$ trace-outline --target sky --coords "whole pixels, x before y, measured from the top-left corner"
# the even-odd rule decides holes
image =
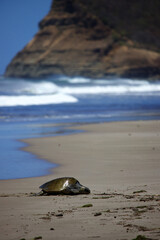
[[[0,75],[4,75],[3,74],[7,66],[15,55],[31,40],[38,30],[38,24],[40,20],[42,20],[45,15],[49,12],[52,0],[0,0]]]

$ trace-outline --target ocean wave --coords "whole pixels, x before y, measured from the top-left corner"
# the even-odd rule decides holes
[[[76,99],[73,96],[79,95],[108,94],[151,94],[155,93],[160,94],[160,81],[152,82],[147,81],[143,80],[119,79],[114,79],[106,80],[102,79],[96,80],[92,80],[87,78],[77,77],[75,78],[63,77],[59,79],[55,78],[47,80],[39,81],[29,81],[22,79],[21,80],[17,79],[5,79],[0,81],[0,95],[2,100],[7,102],[7,98],[3,98],[8,94],[8,98],[14,96],[13,101],[20,101],[15,99],[15,95],[20,96],[24,99],[28,99],[26,102],[33,98],[33,102],[38,102],[40,101],[39,97],[41,96],[42,101],[52,103],[51,99],[55,99],[56,94],[59,100],[59,94],[64,95],[64,100],[65,102],[66,96],[72,98]],[[72,96],[67,96],[71,94]]]
[[[56,93],[58,94],[48,95],[39,95],[31,96],[27,95],[15,96],[0,96],[0,105],[1,107],[16,106],[21,106],[38,105],[54,104],[67,103],[74,103],[78,101],[75,97],[68,95],[60,93]]]
[[[93,80],[87,78],[79,77],[72,77],[74,78],[66,77],[63,77],[59,78],[59,80],[65,82],[73,84],[80,84],[87,83],[91,83]]]
[[[155,92],[160,93],[160,86],[150,85],[143,86],[145,85],[139,86],[131,86],[125,85],[127,86],[97,86],[75,87],[63,87],[60,91],[66,94],[117,94],[142,93],[151,93]]]
[[[30,94],[50,94],[57,93],[59,91],[59,87],[55,84],[51,82],[47,82],[43,81],[44,82],[39,82],[35,83],[31,82],[27,82],[23,87],[24,88],[19,89],[19,92],[22,93],[22,92]]]
[[[156,81],[156,82],[152,81],[142,80],[122,79],[111,79],[107,80],[105,79],[93,80],[86,78],[79,77],[73,78],[69,78],[65,77],[60,79],[64,83],[64,79],[66,84],[62,84],[57,83],[59,88],[57,88],[57,91],[61,92],[61,93],[74,95],[79,94],[90,94],[132,94],[136,93],[137,94],[142,93],[146,94],[151,93],[156,93],[160,94],[160,81]]]
[[[21,95],[24,94],[32,95],[41,94],[50,94],[57,93],[59,90],[58,86],[52,82],[46,81],[34,81],[36,82],[24,80],[18,80],[14,79],[12,80],[6,80],[0,81],[0,92],[3,94]]]

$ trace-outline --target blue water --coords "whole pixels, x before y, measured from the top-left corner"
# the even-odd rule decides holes
[[[48,174],[51,168],[56,166],[20,149],[25,146],[19,139],[27,138],[49,136],[55,136],[61,134],[71,134],[75,131],[67,130],[67,126],[72,124],[109,122],[110,121],[143,120],[160,119],[160,81],[150,82],[143,80],[119,79],[113,79],[103,80],[105,79],[94,80],[83,78],[74,78],[62,77],[39,80],[9,79],[1,77],[0,80],[0,153],[0,179],[8,179],[39,176]]]

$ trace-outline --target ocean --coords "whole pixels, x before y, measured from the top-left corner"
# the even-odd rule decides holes
[[[0,179],[10,179],[41,176],[49,173],[51,168],[56,167],[56,165],[52,164],[29,153],[21,150],[26,145],[19,140],[26,138],[72,134],[77,131],[67,129],[67,127],[75,124],[98,123],[116,121],[149,120],[156,120],[160,119],[160,81],[135,80],[129,79],[101,79],[95,80],[87,78],[77,77],[71,78],[62,76],[60,77],[51,77],[47,79],[33,80],[0,77],[0,165]]]

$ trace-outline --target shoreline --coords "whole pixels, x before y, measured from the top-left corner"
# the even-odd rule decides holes
[[[53,162],[51,159],[46,159],[41,156],[38,152],[31,151],[33,150],[28,150],[28,148],[32,147],[33,142],[34,144],[34,139],[54,138],[59,137],[69,136],[86,133],[93,131],[94,126],[102,126],[108,124],[106,125],[122,124],[122,125],[126,123],[137,123],[137,124],[141,122],[156,122],[160,121],[159,119],[156,119],[152,120],[132,120],[105,122],[87,123],[89,122],[83,123],[70,123],[62,124],[63,128],[60,130],[60,134],[56,135],[47,136],[39,137],[26,138],[18,140],[20,141],[20,142],[25,144],[26,146],[21,147],[20,150],[21,151],[27,152],[31,154],[37,158],[38,160],[53,164],[58,165],[48,169],[48,174],[45,174],[37,176],[29,177],[24,177],[27,178],[34,178],[48,176],[52,174],[53,174],[55,168],[60,167],[61,167],[61,164]],[[59,124],[53,124],[54,127],[55,126],[59,126]],[[50,127],[53,125],[49,123]],[[17,178],[20,179],[24,179],[22,178]],[[9,180],[13,180],[15,179],[11,179]],[[57,132],[54,133],[57,134]],[[8,180],[10,179],[5,179]]]
[[[51,169],[51,174],[39,177],[9,180],[1,180],[0,190],[1,234],[3,240],[15,240],[24,238],[28,240],[32,239],[37,236],[42,236],[42,239],[93,239],[95,238],[106,239],[125,239],[130,240],[134,238],[138,235],[144,235],[153,239],[159,239],[160,235],[160,229],[158,224],[160,220],[159,212],[160,202],[160,195],[159,191],[160,177],[159,173],[160,165],[159,157],[160,153],[160,121],[156,120],[154,121],[143,121],[113,122],[73,126],[72,129],[83,130],[84,132],[76,134],[59,136],[28,139],[22,140],[29,145],[23,149],[41,158],[59,164],[59,167]],[[38,187],[45,182],[55,178],[64,176],[72,176],[78,179],[84,185],[91,189],[91,195],[63,196],[51,196],[31,197],[30,193],[39,191]],[[81,207],[86,204],[91,204],[91,207],[85,208]],[[61,218],[55,215],[61,213]]]
[[[152,131],[154,130],[156,135],[158,126],[160,130],[160,121],[156,120],[148,121],[139,121],[113,122],[90,124],[81,124],[83,125],[68,127],[70,129],[80,130],[84,132],[69,135],[65,135],[53,137],[34,138],[30,139],[24,139],[23,142],[29,146],[22,148],[26,151],[30,152],[35,155],[39,158],[58,165],[58,167],[50,169],[51,174],[46,175],[49,179],[53,173],[55,177],[64,176],[72,176],[73,174],[72,167],[70,169],[71,164],[74,170],[75,177],[80,175],[82,175],[88,179],[85,180],[89,181],[88,176],[84,173],[83,168],[77,170],[77,166],[81,166],[83,164],[81,155],[84,147],[85,147],[85,154],[87,150],[86,160],[92,151],[91,157],[95,157],[94,162],[99,153],[95,156],[96,152],[93,152],[92,148],[87,149],[85,146],[90,140],[96,148],[97,140],[93,141],[93,137],[100,138],[102,137],[102,140],[98,140],[98,143],[102,145],[102,149],[98,149],[98,151],[102,150],[104,151],[99,154],[104,155],[109,153],[109,149],[104,149],[104,137],[107,133],[107,137],[111,139],[111,144],[109,139],[105,139],[105,143],[110,143],[110,148],[114,145],[119,144],[119,141],[125,141],[126,145],[127,141],[133,138],[133,134],[138,134],[141,128],[141,122],[143,127],[142,134],[149,132],[149,128],[152,127]],[[76,157],[76,162],[73,167],[73,159],[71,151],[76,147],[74,154]],[[62,153],[61,149],[62,145],[65,145],[68,137],[70,140],[70,145],[68,142]],[[63,157],[63,153],[66,156],[67,153],[67,165],[69,164],[70,166],[66,166],[66,162]],[[122,139],[119,139],[119,134],[126,134]],[[79,151],[79,141],[82,146],[82,141],[84,144]],[[109,182],[117,182],[112,177]],[[151,150],[150,154],[154,153],[155,147]],[[139,139],[136,138],[133,142],[134,145],[135,143],[134,141]],[[134,150],[138,150],[136,145]],[[119,159],[123,160],[122,155]],[[113,149],[110,154],[113,155]],[[134,156],[132,156],[132,160],[134,161]],[[124,171],[123,169],[119,169],[119,171]],[[142,138],[144,137],[145,142],[145,136],[140,136]],[[116,142],[116,138],[118,139],[118,143]],[[123,146],[123,150],[127,146]],[[133,146],[128,146],[130,149]],[[63,168],[66,168],[64,173]],[[147,153],[145,155],[148,159]],[[118,156],[116,154],[116,161]],[[54,154],[51,154],[53,150]],[[136,172],[139,169],[135,169]],[[126,179],[123,180],[125,183]],[[73,146],[74,142],[76,144]],[[43,149],[43,145],[45,146]],[[130,164],[135,165],[131,163],[131,161]],[[126,164],[126,162],[123,163]]]

